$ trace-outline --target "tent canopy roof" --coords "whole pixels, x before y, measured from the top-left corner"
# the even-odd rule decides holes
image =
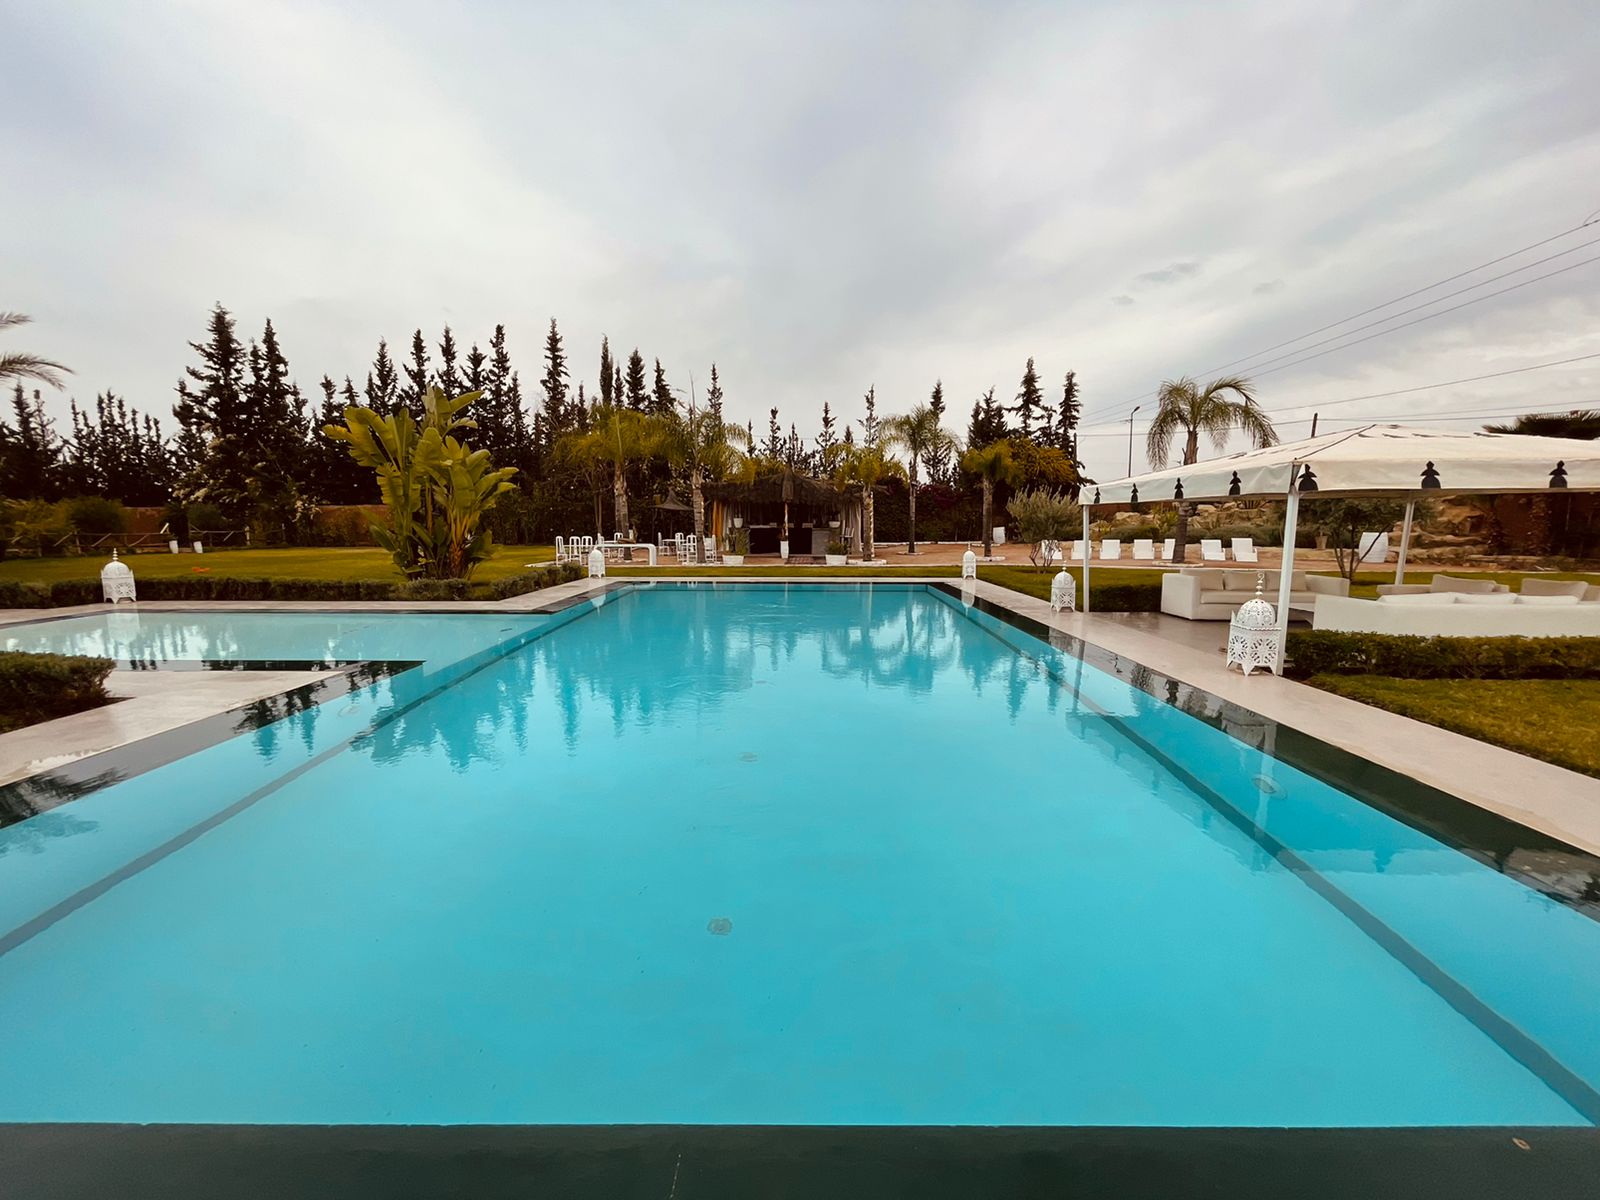
[[[1440,431],[1376,424],[1100,484],[1086,497],[1091,504],[1286,496],[1292,472],[1301,494],[1387,496],[1531,492],[1563,487],[1573,490],[1600,491],[1600,441],[1592,441],[1466,431]]]
[[[705,490],[710,497],[717,500],[753,503],[795,503],[817,507],[837,508],[842,494],[831,485],[784,466],[778,470],[761,476],[748,483],[733,481],[708,484]]]

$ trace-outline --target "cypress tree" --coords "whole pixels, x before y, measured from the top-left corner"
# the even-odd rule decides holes
[[[407,383],[399,390],[400,402],[415,416],[420,416],[424,396],[430,383],[429,361],[426,343],[419,327],[414,333],[411,348],[411,361],[403,366]]]
[[[545,342],[545,371],[541,382],[545,397],[540,444],[539,448],[541,453],[552,445],[568,427],[569,417],[567,398],[569,374],[562,339],[555,320],[552,316]]]
[[[247,388],[247,418],[242,430],[252,517],[259,516],[270,528],[288,530],[300,517],[300,500],[309,498],[314,477],[307,464],[307,428],[304,398],[289,377],[289,367],[270,319],[266,320],[260,344],[251,343],[249,354],[250,377]]]
[[[458,352],[453,333],[449,325],[445,325],[439,347],[440,365],[436,375],[437,383],[446,396],[453,398],[465,391],[457,366]]]
[[[825,400],[822,412],[820,433],[815,440],[817,450],[816,459],[822,466],[826,467],[836,445],[835,422],[829,403]]]
[[[400,404],[398,376],[384,340],[380,339],[377,352],[365,386],[365,394],[368,406],[381,415],[391,415]]]
[[[668,384],[659,357],[654,361],[654,377],[650,407],[652,413],[659,416],[664,416],[674,411],[675,405],[673,394]]]
[[[779,409],[775,406],[770,409],[769,424],[769,433],[763,448],[766,457],[776,460],[782,458],[784,446],[780,425],[778,419]]]
[[[636,411],[645,411],[648,394],[644,362],[636,346],[628,358],[625,377],[626,387],[626,397],[628,406]]]
[[[880,438],[880,423],[875,410],[875,384],[869,388],[864,398],[866,415],[861,422],[863,430],[863,445],[870,448],[878,445]]]
[[[1010,411],[1016,412],[1018,419],[1018,431],[1023,439],[1032,441],[1034,422],[1043,420],[1043,431],[1047,437],[1050,431],[1048,406],[1044,405],[1034,361],[1031,356],[1027,361],[1025,371],[1020,383],[1015,405]]]
[[[14,386],[12,401],[12,425],[0,422],[0,483],[0,494],[10,498],[53,499],[58,496],[62,473],[62,446],[44,409],[39,391],[34,390],[31,401],[18,381]]]
[[[602,406],[609,407],[615,402],[615,384],[614,366],[609,348],[608,336],[603,335],[600,356],[599,370],[600,402]]]
[[[621,365],[613,361],[613,379],[612,388],[613,402],[620,405],[625,397],[625,390],[624,379]]]
[[[519,426],[519,414],[512,409],[520,406],[520,397],[514,400],[511,394],[512,368],[503,324],[497,324],[490,340],[490,350],[487,364],[483,371],[482,396],[477,404],[479,425],[478,444],[496,456],[497,465],[513,465],[510,461],[500,462],[502,457],[523,451],[526,432],[525,423]]]
[[[931,450],[924,456],[923,463],[928,482],[933,483],[942,483],[947,481],[950,472],[952,453],[951,446],[943,445]],[[946,406],[943,395],[942,380],[937,380],[930,396],[929,409],[934,415],[939,426],[943,429]]]
[[[488,379],[486,367],[487,356],[477,343],[473,342],[466,356],[466,369],[462,379],[464,392],[486,392]]]
[[[724,395],[719,378],[717,365],[714,361],[711,367],[710,386],[706,395],[707,408],[714,423],[720,427],[723,421],[723,405]]]
[[[1006,438],[1010,433],[1005,420],[1005,409],[995,401],[994,390],[992,386],[981,399],[974,403],[967,441],[970,447],[980,448]]]

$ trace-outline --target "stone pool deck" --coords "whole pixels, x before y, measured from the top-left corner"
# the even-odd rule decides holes
[[[1190,622],[1158,614],[1052,613],[1047,602],[981,580],[969,585],[980,598],[1199,689],[1589,852],[1600,854],[1600,780],[1273,675],[1249,676],[1224,669],[1225,622]],[[117,672],[111,678],[112,693],[129,697],[116,704],[0,736],[0,784],[73,759],[128,743],[324,678],[326,672]],[[409,602],[141,603],[145,612],[266,611],[425,612],[536,612],[563,606],[620,581],[583,579],[498,602],[420,603]],[[0,611],[0,624],[105,612],[104,604],[57,609]],[[957,581],[895,573],[881,582],[953,584]],[[778,583],[772,576],[755,571],[748,577],[718,577],[717,582]],[[692,569],[628,583],[696,580]],[[804,586],[808,579],[782,581]]]

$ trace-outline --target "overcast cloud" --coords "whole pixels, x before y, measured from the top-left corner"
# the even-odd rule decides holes
[[[939,376],[960,428],[972,399],[993,384],[1007,398],[1032,354],[1051,393],[1076,369],[1091,418],[1116,418],[1166,376],[1205,371],[1581,222],[1600,206],[1600,26],[1592,3],[1440,3],[619,5],[194,3],[56,4],[1,0],[0,306],[32,313],[37,323],[6,341],[67,362],[80,400],[108,387],[162,415],[211,303],[222,299],[249,334],[271,315],[306,391],[323,374],[363,376],[379,335],[396,344],[451,323],[463,345],[506,322],[526,387],[536,375],[544,323],[558,317],[580,378],[593,376],[600,337],[662,360],[675,384],[719,364],[732,415],[762,424],[772,403],[811,436],[823,401],[854,419],[871,384],[885,413],[924,399]],[[1600,351],[1600,262],[1259,379],[1264,403],[1293,419],[1338,399]],[[1600,405],[1600,360],[1486,383],[1324,409],[1323,420],[1469,412]],[[1099,425],[1083,441],[1091,471],[1109,479],[1126,466],[1126,425]],[[1600,237],[1599,224],[1529,255],[1537,258]],[[1600,245],[1529,272],[1535,275],[1600,254]]]

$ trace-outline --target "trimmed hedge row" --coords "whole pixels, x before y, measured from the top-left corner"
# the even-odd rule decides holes
[[[0,733],[102,705],[109,701],[104,682],[115,665],[111,660],[103,658],[10,652],[0,652]]]
[[[1160,612],[1161,588],[1160,583],[1102,583],[1097,579],[1092,578],[1090,601],[1093,612]],[[1079,601],[1081,606],[1082,598],[1080,586]]]
[[[1287,642],[1288,672],[1299,679],[1318,674],[1364,674],[1413,679],[1451,678],[1472,679],[1557,679],[1600,678],[1600,637],[1436,637],[1313,630],[1289,632]]]
[[[137,584],[139,599],[162,601],[444,601],[474,598],[503,599],[577,579],[583,575],[583,567],[576,563],[551,564],[529,572],[485,583],[456,580],[331,580],[237,577],[228,575],[140,579]],[[100,603],[104,596],[98,580],[70,580],[45,583],[0,580],[0,608],[45,608]]]

